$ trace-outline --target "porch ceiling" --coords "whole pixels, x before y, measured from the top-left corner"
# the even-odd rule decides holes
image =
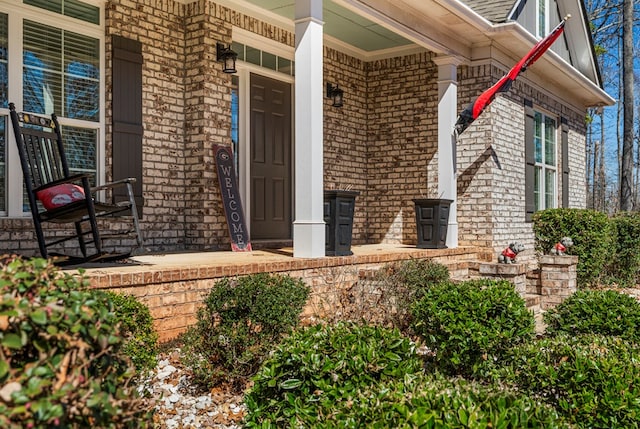
[[[325,34],[353,47],[370,54],[376,51],[381,51],[410,46],[412,42],[388,29],[361,16],[329,0],[324,0],[323,9],[323,19],[325,23],[323,29]],[[295,0],[246,0],[257,8],[263,9],[281,16],[293,22],[294,16]]]

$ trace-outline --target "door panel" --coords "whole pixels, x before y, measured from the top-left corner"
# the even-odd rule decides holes
[[[250,109],[251,113],[250,169],[251,183],[251,239],[291,239],[292,221],[292,187],[291,149],[292,145],[291,130],[291,85],[286,83],[251,73],[250,95],[251,101]]]

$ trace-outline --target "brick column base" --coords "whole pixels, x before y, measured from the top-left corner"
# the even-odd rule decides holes
[[[544,310],[554,307],[575,292],[577,288],[577,270],[578,256],[572,256],[543,255],[540,260],[541,308]]]
[[[526,294],[527,276],[526,278],[527,269],[526,265],[518,263],[513,264],[495,263],[481,263],[479,266],[479,276],[482,278],[489,278],[499,280],[507,280],[511,282],[515,285],[515,289],[523,298]]]

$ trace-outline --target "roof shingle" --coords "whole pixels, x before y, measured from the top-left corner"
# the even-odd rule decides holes
[[[502,23],[507,21],[508,14],[512,9],[516,1],[517,0],[459,0],[468,6],[477,13],[493,23]]]

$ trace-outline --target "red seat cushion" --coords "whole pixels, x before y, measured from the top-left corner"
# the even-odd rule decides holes
[[[85,196],[83,188],[77,185],[71,184],[60,184],[37,192],[36,196],[42,203],[46,210],[51,210],[68,204],[76,201],[83,200]]]

